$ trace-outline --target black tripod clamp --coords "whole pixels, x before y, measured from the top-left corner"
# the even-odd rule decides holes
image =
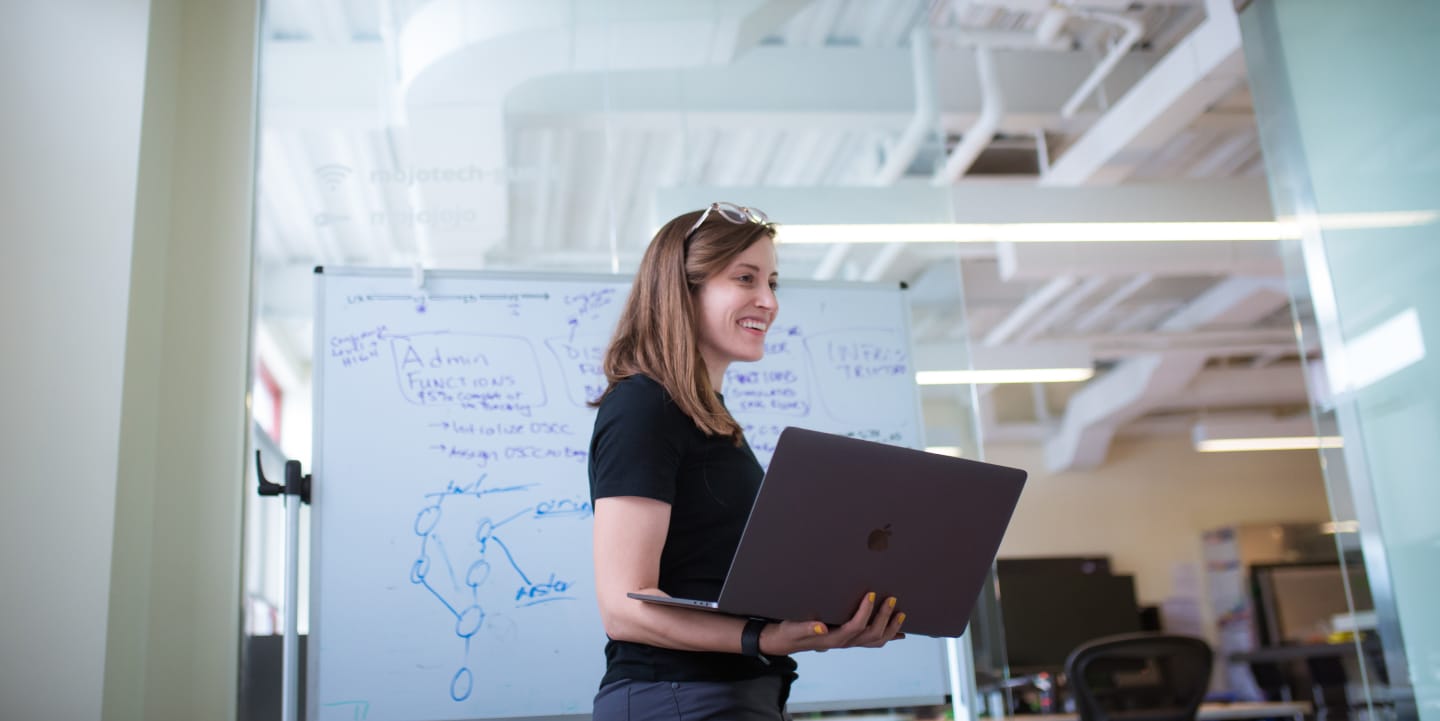
[[[285,463],[285,481],[283,485],[271,482],[266,479],[261,461],[261,452],[256,450],[256,467],[259,478],[258,493],[263,496],[289,495],[298,497],[302,503],[309,504],[311,499],[311,484],[312,478],[310,474],[302,474],[300,461],[290,460]]]

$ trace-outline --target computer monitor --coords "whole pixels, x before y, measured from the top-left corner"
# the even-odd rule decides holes
[[[1061,669],[1071,651],[1084,642],[1103,636],[1141,631],[1133,577],[1128,575],[1036,574],[1004,574],[999,577],[1000,606],[1009,667],[1012,673]]]
[[[1001,578],[1019,575],[1095,574],[1107,575],[1111,573],[1109,556],[1045,556],[1043,557],[1021,557],[997,558],[995,566],[996,574]]]
[[[1364,567],[1357,563],[1348,563],[1343,569],[1339,563],[1306,563],[1301,564],[1257,565],[1251,568],[1253,589],[1258,609],[1257,626],[1264,643],[1271,646],[1322,641],[1328,636],[1335,616],[1350,613],[1350,605],[1346,595],[1347,579],[1355,611],[1368,611],[1374,608]]]

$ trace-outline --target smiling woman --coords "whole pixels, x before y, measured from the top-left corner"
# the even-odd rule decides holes
[[[774,244],[770,237],[762,237],[734,259],[725,270],[701,285],[697,297],[697,319],[699,323],[699,348],[713,387],[720,389],[725,370],[732,361],[756,361],[763,357],[765,350],[764,342],[766,331],[779,311],[775,293],[777,278]]]
[[[630,593],[716,599],[760,486],[763,471],[719,391],[731,362],[760,360],[766,352],[765,336],[778,314],[775,230],[763,213],[725,203],[713,203],[708,209],[681,215],[662,227],[646,251],[604,362],[608,386],[600,399],[590,449],[589,474],[594,513],[595,590],[607,637],[606,671],[594,704],[594,719],[659,718],[661,710],[691,718],[782,719],[797,665],[788,655],[801,651],[862,646],[879,647],[896,638],[904,619],[895,599],[866,595],[852,620],[833,627],[809,619],[773,623],[649,604],[630,598]]]

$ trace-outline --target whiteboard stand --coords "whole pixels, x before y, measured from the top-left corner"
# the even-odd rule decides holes
[[[955,721],[975,721],[978,695],[974,669],[974,659],[971,630],[968,626],[960,638],[946,638],[946,646],[950,676],[952,709]]]
[[[299,505],[310,503],[311,475],[302,473],[300,461],[288,460],[285,466],[285,481],[283,485],[270,482],[264,476],[260,451],[256,451],[256,466],[259,477],[258,493],[263,496],[286,495],[285,568],[285,620],[282,644],[282,721],[298,721],[298,569],[299,547]]]

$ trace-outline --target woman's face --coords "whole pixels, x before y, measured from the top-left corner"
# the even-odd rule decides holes
[[[758,361],[763,357],[765,335],[778,313],[778,302],[774,293],[777,281],[776,258],[773,241],[768,237],[763,237],[730,262],[729,266],[705,281],[697,291],[698,333],[699,347],[715,388],[719,389],[725,370],[732,361]]]

